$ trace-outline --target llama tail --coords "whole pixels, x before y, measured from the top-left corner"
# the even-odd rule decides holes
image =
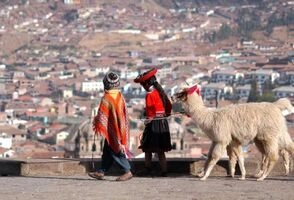
[[[275,102],[274,103],[282,112],[282,113],[284,116],[294,113],[294,108],[291,103],[291,101],[287,98],[281,98],[279,99]]]

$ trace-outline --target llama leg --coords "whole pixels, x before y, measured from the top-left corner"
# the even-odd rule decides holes
[[[267,164],[266,162],[265,151],[261,140],[258,140],[256,137],[254,140],[255,145],[262,155],[262,160],[261,160],[258,172],[254,175],[254,177],[259,178],[261,177],[264,172],[265,168]]]
[[[265,155],[262,155],[262,159],[260,163],[259,170],[254,176],[256,178],[260,178],[264,172],[266,167],[268,163],[267,164],[268,160],[267,160]]]
[[[245,180],[246,176],[246,171],[244,163],[244,157],[242,147],[243,146],[239,145],[236,147],[236,151],[238,151],[234,153],[236,154],[238,158],[238,162],[241,173],[241,178],[238,179],[243,180]]]
[[[237,158],[238,160],[238,162],[241,173],[241,178],[238,179],[243,180],[245,180],[246,174],[246,172],[244,164],[244,159],[242,147],[240,143],[232,141],[232,143],[227,147],[227,151],[231,151],[229,157],[230,157],[231,173],[235,173],[235,169]]]
[[[235,172],[235,168],[237,161],[235,153],[234,154],[232,147],[233,149],[232,144],[231,144],[227,146],[227,153],[229,157],[229,170],[230,176],[234,178]]]
[[[199,180],[206,180],[207,178],[210,174],[212,170],[215,165],[219,160],[220,158],[224,153],[226,149],[226,145],[222,144],[216,144],[212,150],[211,159],[208,160],[207,169],[206,168],[204,176]]]
[[[289,172],[293,170],[293,165],[294,151],[294,144],[291,140],[291,142],[288,146],[286,150],[288,152],[289,156],[291,155],[291,160],[290,157],[288,159],[289,161]]]
[[[275,164],[279,157],[279,150],[278,143],[276,139],[274,139],[270,141],[265,141],[264,144],[264,149],[266,153],[266,160],[268,160],[267,163],[266,168],[264,172],[261,177],[256,180],[259,181],[263,181],[269,174],[273,168]]]
[[[204,176],[204,168],[202,168],[197,172],[196,176],[200,178]]]
[[[287,176],[289,175],[290,167],[290,162],[289,153],[284,149],[280,151],[280,153],[282,157],[285,171],[285,174],[283,175]]]
[[[210,146],[206,161],[205,160],[204,167],[195,175],[198,177],[203,177],[205,173],[205,172],[207,169],[208,163],[209,163],[211,159],[211,155],[214,148],[216,144],[215,142],[212,142],[211,146]]]

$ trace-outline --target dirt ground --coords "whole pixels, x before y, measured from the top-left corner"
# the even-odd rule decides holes
[[[222,176],[214,177],[209,177],[207,181],[202,181],[192,176],[172,176],[163,178],[159,177],[149,178],[136,177],[126,182],[119,182],[115,181],[116,177],[112,176],[106,177],[106,180],[100,181],[92,179],[86,175],[84,176],[72,176],[56,177],[52,176],[48,177],[0,177],[1,184],[0,191],[0,199],[11,200],[15,200],[19,199],[24,200],[50,200],[54,199],[63,200],[73,199],[77,200],[106,199],[139,199],[166,200],[170,199],[177,200],[225,200],[229,199],[236,200],[243,200],[247,199],[256,200],[286,200],[294,199],[294,176],[284,177],[278,176],[270,177],[261,183],[254,180],[256,179],[247,178],[247,180],[243,181]]]

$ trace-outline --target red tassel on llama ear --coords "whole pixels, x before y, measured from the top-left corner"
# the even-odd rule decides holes
[[[200,94],[200,90],[198,86],[196,85],[193,86],[189,88],[188,87],[187,94],[189,95],[196,91],[199,96]]]

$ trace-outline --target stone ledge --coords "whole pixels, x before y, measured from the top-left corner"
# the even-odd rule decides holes
[[[33,176],[52,175],[63,175],[61,176],[78,175],[84,174],[86,173],[85,168],[84,166],[80,165],[80,161],[62,160],[58,160],[53,162],[51,161],[34,161],[30,162],[22,163],[21,168],[21,175],[24,176]]]
[[[83,175],[88,172],[93,171],[100,166],[101,159],[94,158],[96,159],[30,159],[24,160],[4,159],[0,159],[0,175],[3,176],[60,176]],[[173,174],[182,175],[194,175],[202,168],[205,161],[203,159],[187,158],[168,158],[168,169],[169,173]],[[219,161],[212,171],[211,176],[226,176],[228,173],[228,160],[224,159]],[[246,171],[248,176],[255,174],[258,169],[258,165],[259,161],[255,159],[246,159],[245,162]],[[132,159],[130,162],[132,167],[132,171],[136,173],[138,171],[144,168],[144,159]],[[283,175],[284,173],[282,162],[279,160],[275,167],[270,175]],[[117,174],[121,173],[118,166],[114,165],[109,172],[109,174],[117,175]],[[154,160],[153,163],[154,169],[159,171],[159,164],[157,160]],[[236,170],[236,174],[239,175],[240,173],[239,167],[237,165]]]

